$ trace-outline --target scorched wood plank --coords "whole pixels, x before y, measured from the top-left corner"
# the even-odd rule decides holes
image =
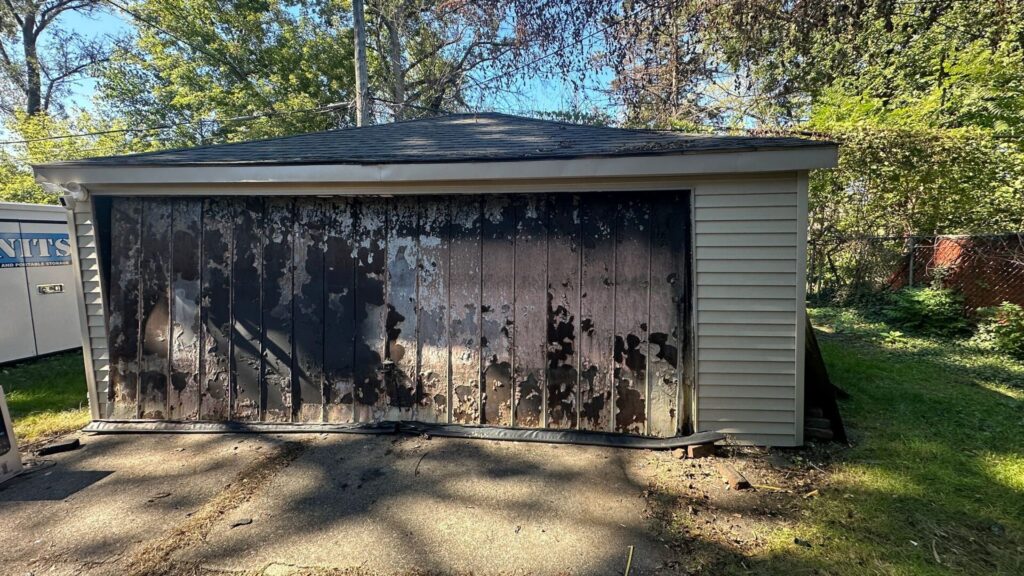
[[[544,426],[543,415],[546,357],[546,320],[547,222],[544,195],[530,195],[517,198],[516,207],[517,223],[515,245],[515,320],[513,341],[514,353],[513,357],[515,398],[514,426],[532,428]]]
[[[200,270],[202,211],[202,200],[189,198],[172,200],[171,275],[171,385],[169,390],[168,419],[195,420],[199,418],[201,392],[199,383],[200,361]]]
[[[201,267],[202,281],[201,315],[202,319],[200,361],[201,366],[200,383],[202,394],[200,406],[202,420],[226,420],[230,417],[231,387],[231,297],[232,243],[238,200],[229,198],[215,197],[203,201],[202,251],[203,263]]]
[[[482,227],[483,242],[481,271],[482,277],[481,329],[482,385],[482,422],[489,425],[510,426],[512,422],[512,367],[512,328],[514,321],[513,291],[515,216],[513,207],[509,198],[504,196],[486,196],[484,200]]]
[[[451,320],[449,333],[451,346],[452,422],[467,424],[478,424],[480,420],[480,328],[481,284],[480,268],[481,258],[481,198],[477,196],[453,197],[451,226],[449,280]]]
[[[139,329],[140,264],[141,246],[141,201],[136,198],[113,198],[112,202],[110,242],[111,246],[111,279],[109,289],[109,309],[110,399],[113,405],[111,417],[121,419],[138,418]]]
[[[140,417],[147,419],[163,419],[167,417],[170,331],[169,300],[170,268],[169,251],[171,232],[171,202],[165,199],[144,199],[142,209],[142,228],[140,331],[141,342],[139,388]]]
[[[449,400],[449,343],[448,336],[449,318],[448,314],[449,234],[450,201],[448,197],[427,198],[420,202],[420,234],[419,239],[420,261],[418,302],[419,306],[418,315],[419,327],[418,348],[419,368],[416,419],[422,422],[448,422]]]

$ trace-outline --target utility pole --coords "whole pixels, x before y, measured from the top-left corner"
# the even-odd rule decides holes
[[[356,125],[363,126],[369,124],[369,96],[366,51],[366,35],[363,0],[352,0],[355,51]]]

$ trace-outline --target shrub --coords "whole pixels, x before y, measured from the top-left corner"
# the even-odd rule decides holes
[[[980,310],[980,319],[974,340],[986,347],[1020,358],[1024,358],[1024,308],[1016,304],[1005,302],[998,306]]]
[[[968,322],[964,315],[963,297],[953,290],[928,287],[926,288],[908,288],[892,293],[884,312],[886,320],[906,330],[936,336],[956,336],[968,332]]]

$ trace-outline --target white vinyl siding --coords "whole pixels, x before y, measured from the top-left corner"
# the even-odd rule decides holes
[[[791,446],[802,442],[797,404],[802,394],[802,370],[798,370],[798,311],[803,308],[799,252],[803,250],[798,215],[799,197],[797,173],[699,183],[694,189],[695,316],[696,416],[699,430],[720,430],[739,443]]]
[[[73,214],[73,223],[69,220],[73,241],[74,262],[80,272],[79,285],[80,306],[83,338],[83,354],[85,359],[91,411],[94,419],[104,417],[107,413],[107,403],[109,360],[99,266],[91,200],[76,202]]]

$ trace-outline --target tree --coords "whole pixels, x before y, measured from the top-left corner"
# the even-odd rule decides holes
[[[363,0],[352,0],[353,24],[353,31],[355,47],[354,59],[355,73],[355,88],[356,92],[355,99],[356,126],[363,126],[369,123],[369,116],[370,108],[368,78],[368,68],[366,50],[366,35],[365,14]]]
[[[35,182],[30,165],[96,156],[104,156],[152,150],[152,144],[134,137],[131,128],[121,121],[110,122],[86,113],[77,113],[65,118],[56,118],[42,113],[31,115],[18,111],[2,125],[5,132],[16,136],[20,142],[0,147],[0,201],[55,204],[58,197],[47,193]],[[84,137],[68,137],[69,134],[92,134]]]
[[[63,113],[62,101],[75,81],[91,71],[94,66],[106,60],[107,53],[100,42],[86,39],[78,33],[61,27],[57,21],[62,14],[72,11],[89,14],[100,9],[101,0],[3,0],[0,10],[0,80],[3,84],[0,111],[9,115],[20,109],[29,115],[48,112]],[[43,50],[41,44],[44,35],[48,35],[49,50]]]
[[[138,29],[132,38],[118,46],[100,72],[98,93],[101,111],[109,118],[120,118],[135,126],[168,126],[150,134],[167,145],[187,145],[267,137],[352,125],[351,102],[354,94],[352,33],[350,28],[325,26],[314,5],[283,0],[242,0],[228,4],[211,0],[142,0],[130,5],[119,4]]]
[[[492,82],[482,87],[474,75],[489,74],[513,67],[516,60],[534,48],[528,39],[503,26],[511,15],[509,7],[502,2],[453,0],[365,0],[368,62],[371,98],[376,102],[375,114],[397,120],[445,111],[471,109],[469,97],[496,93],[520,75],[509,74],[504,82]],[[350,15],[349,3],[327,0],[321,4],[321,13],[332,28],[348,26]]]

